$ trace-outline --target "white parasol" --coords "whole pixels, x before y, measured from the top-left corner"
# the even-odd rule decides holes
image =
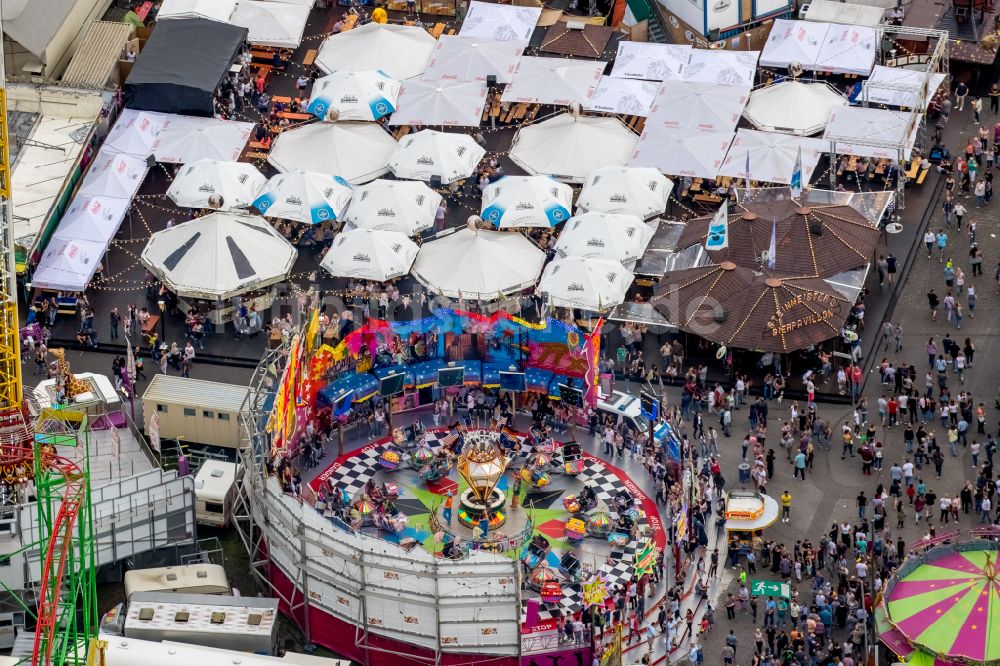
[[[823,131],[832,112],[848,105],[848,100],[834,88],[825,82],[812,82],[808,83],[791,80],[757,89],[751,93],[744,115],[756,128],[771,132],[783,132],[807,136]]]
[[[510,159],[530,174],[547,174],[565,182],[582,183],[593,170],[606,166],[620,166],[626,163],[636,147],[638,137],[615,117],[581,116],[565,113],[519,129],[510,150]]]
[[[65,238],[71,238],[92,240],[107,239],[114,236],[124,215],[130,204],[130,200],[124,199],[98,196],[94,197],[77,196],[61,218],[58,228],[58,233]]]
[[[551,227],[569,219],[572,205],[573,192],[570,186],[546,176],[507,176],[487,186],[483,192],[481,214],[482,218],[499,228],[536,227]]]
[[[436,40],[423,27],[371,22],[350,30],[329,36],[323,43],[314,62],[325,73],[344,70],[349,71],[380,70],[393,79],[402,80],[420,75],[425,69],[436,44]]]
[[[556,251],[562,256],[598,257],[623,262],[637,260],[642,256],[655,231],[637,216],[594,212],[589,212],[574,217],[569,220],[559,237],[555,246]]]
[[[351,199],[352,193],[350,185],[340,177],[312,172],[294,171],[276,175],[269,180],[264,191],[252,204],[258,210],[267,217],[288,219],[311,224],[317,224],[339,218]]]
[[[247,41],[252,44],[280,48],[295,48],[300,45],[312,6],[307,4],[299,4],[288,2],[277,2],[270,0],[240,0],[235,12],[228,23],[248,29]]]
[[[632,215],[645,219],[662,214],[666,209],[669,196],[673,188],[673,183],[653,167],[613,167],[598,168],[587,177],[576,203],[577,213],[592,211],[620,214]]]
[[[476,127],[480,124],[487,94],[486,82],[476,81],[465,82],[412,78],[403,82],[398,99],[397,109],[389,120],[391,126],[409,125],[420,126],[453,126]]]
[[[148,168],[144,160],[123,153],[115,154],[108,154],[101,152],[98,156],[98,160],[93,163],[84,178],[77,195],[92,196],[101,196],[131,199],[141,185]]]
[[[423,130],[405,137],[398,144],[393,154],[388,161],[389,169],[399,178],[428,181],[435,177],[439,177],[444,185],[471,176],[486,152],[469,134],[446,133],[433,130]]]
[[[605,311],[624,302],[629,287],[635,276],[616,260],[590,257],[569,256],[557,259],[549,263],[545,268],[538,286],[538,291],[547,297],[548,301],[555,306],[576,308],[598,312]]]
[[[263,218],[226,212],[218,212],[174,226],[153,234],[141,255],[142,263],[172,291],[185,298],[225,299],[272,285],[285,279],[290,271],[297,255],[295,248]]]
[[[460,36],[466,36],[507,41],[530,39],[541,15],[541,7],[528,7],[473,1],[469,6],[459,32]]]
[[[629,162],[630,166],[641,166],[654,167],[665,174],[715,179],[735,136],[733,132],[711,132],[687,129],[651,128],[648,123]]]
[[[153,153],[153,146],[164,121],[162,114],[126,109],[115,123],[104,142],[104,146],[136,157],[145,158]]]
[[[167,190],[167,195],[177,206],[192,208],[213,208],[221,210],[229,210],[248,207],[264,190],[267,180],[261,172],[250,164],[243,162],[228,162],[209,160],[203,160],[184,165]]]
[[[496,76],[497,83],[509,83],[528,42],[523,40],[510,41],[489,39],[462,35],[441,35],[424,75],[427,79],[439,79],[463,81],[485,81],[489,75]]]
[[[545,260],[545,254],[520,233],[490,231],[463,228],[423,244],[411,271],[414,277],[432,292],[453,299],[464,298],[487,301],[532,287],[537,280]]]
[[[383,282],[407,274],[417,255],[418,246],[404,234],[398,232],[356,228],[340,233],[335,239],[333,244],[320,263],[321,267],[335,277],[355,278]]]
[[[397,105],[397,99],[400,89],[400,83],[380,71],[336,71],[319,79],[314,83],[307,110],[322,120],[357,121],[370,121],[377,120],[393,112]]]
[[[217,119],[175,115],[167,117],[152,147],[153,152],[158,162],[179,163],[184,164],[204,159],[227,161],[238,161],[255,125],[250,122],[236,122]]]
[[[561,105],[569,105],[575,102],[585,104],[593,95],[606,64],[599,61],[560,59],[526,56],[521,58],[509,84],[505,88],[501,98],[502,102],[535,103]]]
[[[715,84],[681,81],[667,81],[662,86],[647,118],[646,127],[659,127],[681,129],[697,129],[707,131],[734,131],[749,97],[749,87],[723,86]]]
[[[387,163],[396,146],[396,140],[376,123],[315,123],[282,132],[273,145],[267,161],[281,172],[299,170],[338,175],[348,182],[354,184],[364,183],[379,177],[388,171]]]
[[[432,227],[437,209],[443,197],[422,182],[378,179],[355,189],[350,204],[342,217],[344,221],[357,227],[376,230],[395,231],[411,236]]]

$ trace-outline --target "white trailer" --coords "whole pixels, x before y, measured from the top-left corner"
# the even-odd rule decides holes
[[[243,469],[235,463],[208,459],[203,462],[195,479],[196,521],[200,524],[216,527],[227,527],[230,523],[237,492],[237,482]]]
[[[223,566],[200,563],[196,564],[129,570],[124,577],[125,598],[128,603],[134,594],[147,592],[180,593],[227,596],[232,595],[232,590]]]

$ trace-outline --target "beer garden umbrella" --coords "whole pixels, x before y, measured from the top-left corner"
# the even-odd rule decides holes
[[[167,196],[179,206],[190,208],[213,208],[223,210],[229,210],[249,207],[265,188],[267,181],[263,174],[255,167],[249,163],[206,160],[185,164],[167,189]]]
[[[437,209],[442,199],[441,195],[430,188],[424,182],[378,179],[355,189],[349,205],[342,217],[343,221],[360,228],[401,232],[409,237],[432,227]]]
[[[636,216],[594,212],[588,212],[571,218],[560,235],[555,246],[556,251],[563,256],[601,257],[621,262],[637,260],[642,256],[654,233],[653,229]]]
[[[577,212],[594,211],[608,213],[633,215],[645,219],[665,213],[669,196],[674,184],[655,168],[649,167],[607,166],[592,171],[587,177],[576,203]]]
[[[557,306],[575,308],[596,312],[605,311],[624,302],[629,287],[635,276],[617,260],[592,257],[570,256],[553,260],[545,268],[538,286],[538,291],[545,296],[550,303]]]
[[[383,282],[407,274],[417,255],[418,247],[410,238],[399,232],[364,229],[353,229],[339,234],[321,262],[320,266],[335,277],[355,278]]]
[[[483,192],[481,214],[484,219],[498,228],[549,227],[554,226],[570,218],[573,194],[570,186],[547,176],[506,176],[486,187]]]
[[[374,121],[390,114],[395,110],[401,84],[380,71],[365,70],[363,71],[336,71],[319,79],[314,83],[307,110],[321,120],[346,121]]]
[[[318,224],[330,220],[339,219],[351,198],[352,192],[350,185],[340,177],[312,172],[294,171],[273,176],[268,182],[264,192],[251,204],[266,217],[287,219],[310,224]]]
[[[389,169],[399,178],[405,179],[429,181],[434,178],[440,178],[442,185],[466,178],[472,175],[486,151],[470,135],[455,133],[448,133],[425,129],[407,136],[400,140],[388,162]]]

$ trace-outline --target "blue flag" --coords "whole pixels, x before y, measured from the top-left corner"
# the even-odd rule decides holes
[[[725,201],[715,215],[710,223],[708,233],[705,242],[705,247],[707,251],[714,251],[728,248],[728,221],[727,206]]]
[[[803,187],[802,182],[802,162],[801,145],[798,150],[796,161],[794,166],[789,185],[792,198],[798,198],[801,196]]]

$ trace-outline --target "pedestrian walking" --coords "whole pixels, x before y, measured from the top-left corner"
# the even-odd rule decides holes
[[[982,106],[982,99],[979,97],[977,97],[972,100],[971,104],[971,108],[973,112],[974,116],[974,122],[979,125],[980,121]]]
[[[956,221],[956,227],[959,231],[962,225],[962,221],[967,209],[963,206],[961,202],[957,202],[954,207],[953,211]],[[947,242],[947,238],[945,238],[945,242]],[[939,241],[939,247],[940,245],[940,239]]]
[[[119,336],[119,328],[121,321],[121,316],[119,315],[117,307],[113,307],[109,314],[110,340],[116,340]]]
[[[964,81],[959,81],[956,87],[955,94],[956,103],[954,108],[958,111],[963,111],[964,109],[966,99],[968,95],[969,89]]]
[[[943,228],[939,230],[935,237],[935,241],[940,253],[939,260],[942,264],[944,261],[944,254],[947,247],[948,237]],[[963,208],[961,213],[958,212],[961,207],[961,204],[956,204],[955,212],[960,227],[961,221],[961,215],[965,213]]]

